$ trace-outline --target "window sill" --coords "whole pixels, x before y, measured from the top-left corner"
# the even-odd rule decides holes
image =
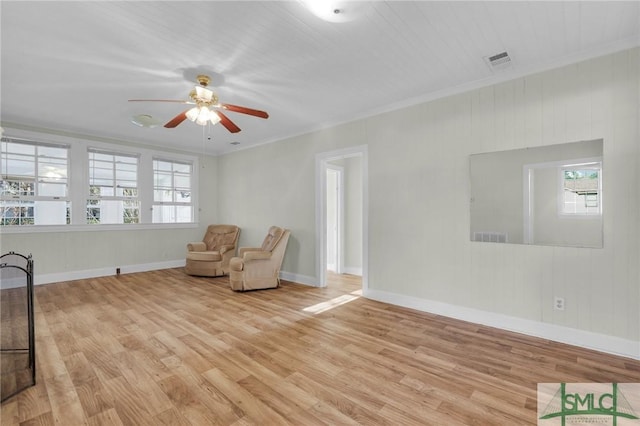
[[[197,228],[199,223],[167,223],[165,224],[114,224],[92,225],[87,224],[81,225],[40,225],[18,226],[0,227],[0,234],[25,234],[40,233],[63,232],[81,232],[104,231],[120,231],[143,230],[189,229]]]

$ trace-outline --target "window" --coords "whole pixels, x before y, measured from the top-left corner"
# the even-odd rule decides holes
[[[560,213],[564,215],[601,215],[601,207],[601,163],[591,163],[587,164],[575,165],[562,167],[560,171],[561,181],[561,206]]]
[[[152,219],[153,223],[184,223],[193,222],[192,176],[193,172],[193,165],[189,163],[158,159],[153,159],[154,188],[153,215]]]
[[[0,138],[0,232],[9,234],[14,233],[90,231],[108,228],[113,230],[184,228],[195,227],[198,219],[198,156],[189,155],[121,144],[117,145],[95,140],[4,128],[4,133]]]
[[[138,156],[99,151],[90,149],[88,153],[89,165],[89,195],[87,199],[86,218],[88,224],[129,224],[140,223],[140,203],[138,197]]]
[[[6,138],[2,138],[1,143],[0,167],[2,179],[0,186],[0,209],[1,215],[0,226],[49,225],[70,224],[70,204],[68,186],[68,147]]]

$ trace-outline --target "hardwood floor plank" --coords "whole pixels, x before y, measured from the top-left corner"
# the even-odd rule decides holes
[[[382,408],[383,404],[360,389],[354,390],[348,390],[344,388],[332,378],[320,373],[310,375],[296,372],[290,376],[287,380],[309,394],[317,398],[341,414],[339,416],[334,410],[333,417],[337,416],[341,418],[345,416],[352,421],[357,423],[374,424],[384,424],[388,422],[385,419],[376,415],[377,411]],[[327,411],[326,405],[322,404],[320,406],[316,405],[316,408],[322,407]]]
[[[327,288],[313,288],[285,281],[275,290],[236,293],[229,289],[228,278],[201,278],[186,275],[181,268],[36,286],[35,294],[37,365],[37,385],[4,402],[0,408],[2,426],[33,424],[92,425],[328,425],[370,424],[375,425],[536,425],[538,382],[640,382],[640,362],[378,302],[360,297],[358,277],[329,274]],[[3,357],[2,367],[16,362]]]
[[[221,392],[226,395],[233,404],[250,418],[252,423],[273,424],[291,424],[287,420],[242,386],[231,379],[218,369],[214,368],[204,373],[204,377],[215,387]]]
[[[110,408],[110,409],[100,412],[93,416],[88,418],[88,426],[102,426],[106,425],[113,426],[124,426],[124,423],[120,419],[117,412],[114,408]]]

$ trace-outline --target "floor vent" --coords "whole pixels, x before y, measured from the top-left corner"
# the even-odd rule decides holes
[[[473,232],[473,241],[487,242],[504,243],[508,243],[507,233],[491,232]]]

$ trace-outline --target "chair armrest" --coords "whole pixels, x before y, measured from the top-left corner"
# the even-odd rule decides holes
[[[272,254],[271,252],[267,251],[249,251],[243,254],[243,261],[248,262],[246,261],[257,260],[267,260],[271,258]]]
[[[244,258],[244,253],[254,251],[262,251],[262,248],[250,247],[240,247],[238,253],[238,257]]]
[[[224,245],[220,247],[219,252],[221,254],[223,254],[228,251],[235,249],[235,245]]]
[[[206,244],[203,242],[191,242],[187,244],[187,250],[190,251],[195,252],[206,251]]]

